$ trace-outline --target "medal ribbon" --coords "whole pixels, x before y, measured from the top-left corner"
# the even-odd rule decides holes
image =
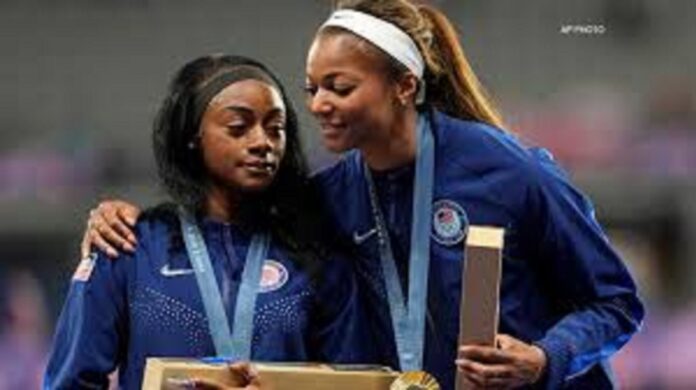
[[[201,233],[194,218],[186,210],[180,209],[179,216],[186,249],[193,266],[207,317],[210,330],[217,356],[228,357],[234,360],[250,360],[255,306],[258,293],[263,264],[266,257],[270,243],[270,236],[266,234],[255,234],[252,238],[244,266],[241,284],[238,291],[233,320],[233,333],[231,333],[227,316],[223,304],[220,291],[206,246]]]
[[[368,184],[372,213],[377,228],[379,252],[385,283],[401,371],[416,371],[422,369],[425,334],[425,318],[427,307],[427,298],[430,250],[430,239],[434,174],[434,141],[429,124],[423,115],[420,114],[417,129],[416,173],[415,172],[410,255],[409,260],[408,301],[404,303],[404,298],[392,250],[387,227],[380,208],[375,186],[369,168],[365,165],[365,176]]]

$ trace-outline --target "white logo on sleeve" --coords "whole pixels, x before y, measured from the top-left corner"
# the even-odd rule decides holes
[[[73,281],[86,282],[90,279],[93,270],[96,264],[97,259],[97,255],[94,251],[85,258],[81,259],[73,275],[72,279]]]

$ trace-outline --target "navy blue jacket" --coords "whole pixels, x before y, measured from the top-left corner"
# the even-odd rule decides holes
[[[598,389],[613,387],[607,359],[623,345],[640,326],[644,313],[632,278],[595,219],[593,206],[571,183],[546,150],[525,148],[512,136],[482,123],[458,120],[437,112],[429,113],[436,147],[433,219],[424,369],[435,375],[444,389],[453,389],[458,332],[464,235],[468,224],[505,227],[505,238],[499,331],[541,347],[548,355],[548,368],[538,387],[559,388],[563,386]],[[371,304],[373,327],[381,343],[382,361],[398,367],[392,327],[382,275],[367,186],[364,177],[365,164],[358,151],[348,154],[335,165],[319,173],[316,178],[323,190],[339,231],[358,245],[361,253],[358,269],[361,287]],[[410,165],[386,172],[374,172],[373,176],[402,282],[405,288],[410,244],[414,167]]]
[[[197,357],[214,356],[215,352],[197,283],[180,235],[176,238],[180,228],[176,218],[141,218],[136,227],[138,245],[135,254],[123,254],[115,261],[100,253],[92,256],[93,268],[87,280],[73,280],[56,331],[53,348],[45,377],[45,388],[106,388],[108,374],[118,368],[120,386],[129,389],[140,389],[146,356]],[[252,348],[252,361],[327,361],[340,363],[373,362],[361,346],[371,347],[372,343],[364,338],[356,285],[350,263],[339,259],[327,259],[322,269],[321,278],[315,282],[289,258],[283,249],[273,239],[264,266],[260,292],[256,304]],[[229,318],[233,312],[245,258],[251,236],[235,226],[206,220],[200,223]]]

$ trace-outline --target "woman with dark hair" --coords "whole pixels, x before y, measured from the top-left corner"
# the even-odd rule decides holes
[[[154,124],[153,143],[160,179],[174,201],[143,212],[134,229],[139,244],[135,252],[121,255],[119,261],[106,261],[100,251],[82,260],[75,273],[57,329],[45,379],[47,388],[106,388],[109,373],[118,368],[120,384],[126,388],[140,388],[146,358],[155,356],[180,357],[226,356],[236,360],[364,362],[367,356],[362,354],[356,290],[349,264],[329,254],[319,204],[313,197],[300,144],[295,114],[279,82],[262,64],[247,58],[223,55],[202,57],[187,64],[176,74]]]
[[[337,9],[316,33],[307,58],[307,106],[319,122],[324,145],[333,152],[348,152],[338,163],[315,176],[332,211],[337,231],[356,245],[360,286],[369,299],[370,320],[382,353],[382,362],[404,370],[423,370],[433,373],[444,389],[453,389],[457,369],[476,385],[486,388],[524,387],[601,389],[613,387],[609,358],[638,330],[645,313],[632,278],[596,220],[592,206],[545,149],[527,148],[505,130],[503,121],[472,70],[447,17],[433,7],[405,0],[339,0]],[[496,346],[458,345],[462,249],[469,224],[505,228],[499,331]],[[85,248],[103,238],[126,249],[127,229],[116,228],[122,217],[136,215],[133,205],[102,204],[90,219]]]

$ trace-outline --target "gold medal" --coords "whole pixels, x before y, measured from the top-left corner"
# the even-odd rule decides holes
[[[440,387],[435,378],[426,372],[418,371],[407,371],[398,376],[390,387],[390,390],[440,390]]]

